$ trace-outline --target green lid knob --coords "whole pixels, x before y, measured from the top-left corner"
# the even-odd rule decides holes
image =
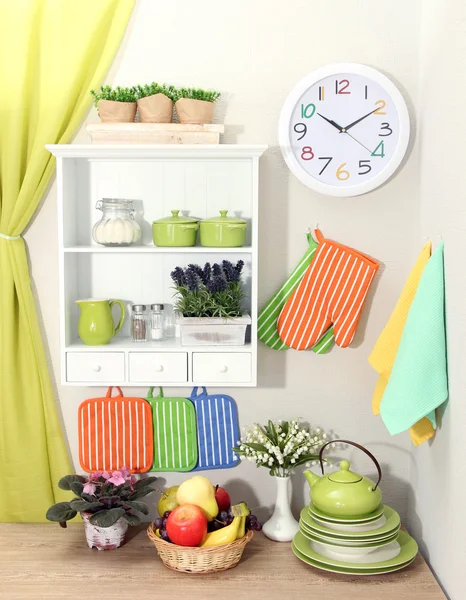
[[[342,460],[340,463],[340,469],[347,471],[349,470],[350,466],[350,462],[346,460]]]
[[[180,211],[178,210],[172,210],[170,211],[173,217],[178,217]]]
[[[228,212],[228,210],[221,210],[219,211],[221,216],[222,217],[226,217]]]

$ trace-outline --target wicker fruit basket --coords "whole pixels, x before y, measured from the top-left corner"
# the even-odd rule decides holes
[[[176,545],[163,540],[156,535],[154,526],[151,524],[147,531],[149,539],[153,542],[162,561],[167,568],[180,572],[191,573],[201,573],[206,574],[229,569],[235,567],[239,562],[246,546],[253,536],[254,531],[248,531],[244,537],[231,543],[220,546],[202,548],[198,547],[188,547]]]

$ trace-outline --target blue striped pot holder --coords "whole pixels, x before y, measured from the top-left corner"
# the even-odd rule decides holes
[[[198,462],[193,471],[228,468],[236,466],[239,462],[239,456],[231,450],[240,440],[237,408],[233,399],[225,394],[208,395],[206,388],[202,386],[202,393],[198,395],[198,387],[193,387],[190,399],[195,408],[197,421],[198,451]]]

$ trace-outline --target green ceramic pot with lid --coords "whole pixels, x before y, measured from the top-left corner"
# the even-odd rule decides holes
[[[240,247],[244,246],[246,233],[247,224],[245,220],[228,216],[228,210],[220,210],[220,217],[211,218],[201,221],[200,228],[200,242],[203,247]]]
[[[322,473],[322,478],[308,470],[304,474],[311,488],[311,497],[313,505],[322,511],[332,516],[353,517],[361,516],[372,512],[378,508],[382,501],[382,495],[379,485],[382,475],[380,466],[376,458],[363,446],[347,440],[337,440],[340,442],[352,445],[362,450],[373,460],[378,472],[378,479],[377,483],[366,477],[350,471],[350,462],[346,460],[341,461],[339,471],[324,475],[324,471],[322,454],[325,447],[333,442],[324,443],[320,451],[319,457]]]
[[[153,241],[156,246],[165,247],[187,247],[196,245],[196,237],[199,227],[199,223],[198,219],[185,216],[179,215],[180,210],[171,210],[172,216],[163,218],[155,221],[152,224]]]

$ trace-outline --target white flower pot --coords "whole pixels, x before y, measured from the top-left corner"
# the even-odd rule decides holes
[[[89,520],[92,515],[87,513],[80,513],[84,522],[86,540],[90,549],[94,547],[100,550],[111,550],[120,547],[124,541],[128,527],[128,523],[125,519],[121,518],[113,525],[109,527],[101,527],[91,524]]]
[[[290,477],[274,477],[277,484],[277,495],[275,507],[272,517],[264,523],[262,530],[267,537],[272,540],[282,542],[288,542],[292,540],[299,529],[299,524],[293,516],[290,506],[290,492],[289,485]]]

